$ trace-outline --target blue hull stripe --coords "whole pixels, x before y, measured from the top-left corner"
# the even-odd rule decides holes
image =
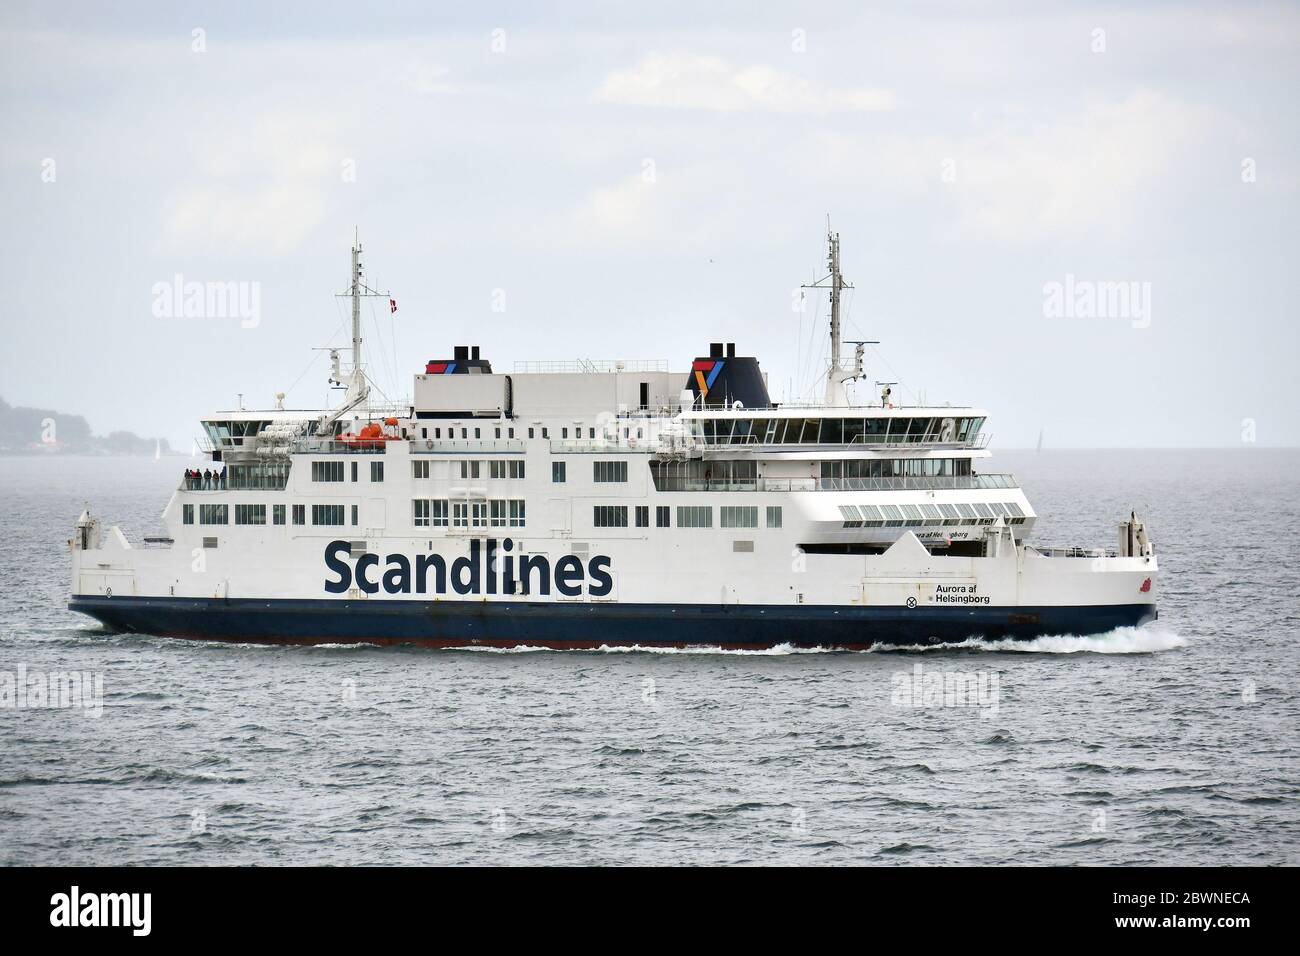
[[[275,600],[73,596],[68,608],[92,616],[116,631],[207,640],[296,644],[333,643],[595,647],[602,645],[764,647],[780,645],[858,648],[876,644],[909,645],[960,641],[971,637],[1027,639],[1048,635],[1104,633],[1117,627],[1138,625],[1157,618],[1154,604],[1059,607],[967,607],[704,605],[455,601],[282,599]]]

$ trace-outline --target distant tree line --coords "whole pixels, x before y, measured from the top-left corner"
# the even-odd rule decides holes
[[[0,453],[9,454],[38,453],[101,454],[110,455],[138,455],[153,454],[157,446],[163,454],[171,453],[166,439],[142,438],[129,431],[117,430],[105,436],[94,435],[84,416],[67,414],[50,409],[12,406],[0,398]]]

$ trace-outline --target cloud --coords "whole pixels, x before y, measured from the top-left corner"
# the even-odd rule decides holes
[[[830,129],[817,133],[811,149],[801,142],[786,148],[784,166],[807,190],[839,186],[851,197],[854,184],[869,183],[878,201],[914,207],[923,200],[941,199],[944,205],[931,214],[944,235],[957,239],[1016,243],[1082,237],[1120,238],[1145,221],[1160,203],[1184,203],[1188,171],[1199,171],[1206,141],[1225,130],[1225,119],[1212,110],[1158,92],[1139,90],[1110,99],[1093,101],[1070,110],[1011,112],[977,119],[964,134],[884,133]]]
[[[196,175],[172,191],[166,208],[164,230],[165,247],[172,252],[228,253],[233,248],[243,253],[278,256],[290,253],[328,217],[330,192],[339,181],[344,150],[333,140],[328,123],[266,111],[252,122],[212,123],[193,133],[189,143]]]
[[[1083,232],[1120,233],[1136,222],[1148,200],[1213,126],[1211,114],[1160,93],[1141,91],[1116,102],[1096,103],[1073,115],[1026,125],[1005,124],[954,145],[951,154],[956,163],[955,192],[960,214],[954,230],[963,236],[1018,241]]]
[[[630,69],[613,72],[605,78],[596,92],[599,101],[613,104],[657,108],[717,111],[757,111],[822,114],[845,111],[877,111],[894,109],[895,101],[892,91],[872,88],[835,89],[820,87],[803,78],[765,66],[736,67],[721,58],[681,53],[651,53]]]
[[[406,82],[412,90],[420,94],[450,93],[459,91],[459,86],[446,80],[451,70],[446,66],[417,59],[413,59],[406,64]]]

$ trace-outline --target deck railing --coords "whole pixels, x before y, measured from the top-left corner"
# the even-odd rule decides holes
[[[1012,474],[989,474],[966,476],[914,476],[910,477],[825,479],[811,478],[706,479],[663,477],[657,480],[656,487],[658,491],[696,491],[719,492],[737,491],[760,492],[914,490],[981,490],[1018,488],[1018,483]]]

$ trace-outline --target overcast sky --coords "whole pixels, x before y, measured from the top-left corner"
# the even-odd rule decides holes
[[[882,340],[869,357],[868,380],[897,380],[902,398],[987,407],[995,447],[1049,446],[1220,446],[1300,444],[1296,396],[1300,246],[1300,12],[1284,4],[966,4],[756,3],[458,4],[432,14],[425,3],[32,4],[9,1],[0,13],[0,282],[3,286],[0,398],[85,414],[98,432],[120,427],[187,445],[204,413],[289,392],[289,406],[318,407],[327,397],[322,345],[341,343],[352,228],[360,228],[372,285],[392,289],[399,313],[374,305],[372,373],[387,393],[410,391],[409,375],[459,343],[479,344],[499,371],[535,359],[662,359],[683,370],[716,339],[759,357],[776,398],[807,396],[826,347],[824,296],[797,312],[794,288],[823,274],[826,215],[842,235],[844,272],[851,281],[845,337]],[[257,283],[257,317],[158,317],[157,288],[179,274],[187,281]],[[1088,288],[1134,282],[1120,317],[1085,317]]]

